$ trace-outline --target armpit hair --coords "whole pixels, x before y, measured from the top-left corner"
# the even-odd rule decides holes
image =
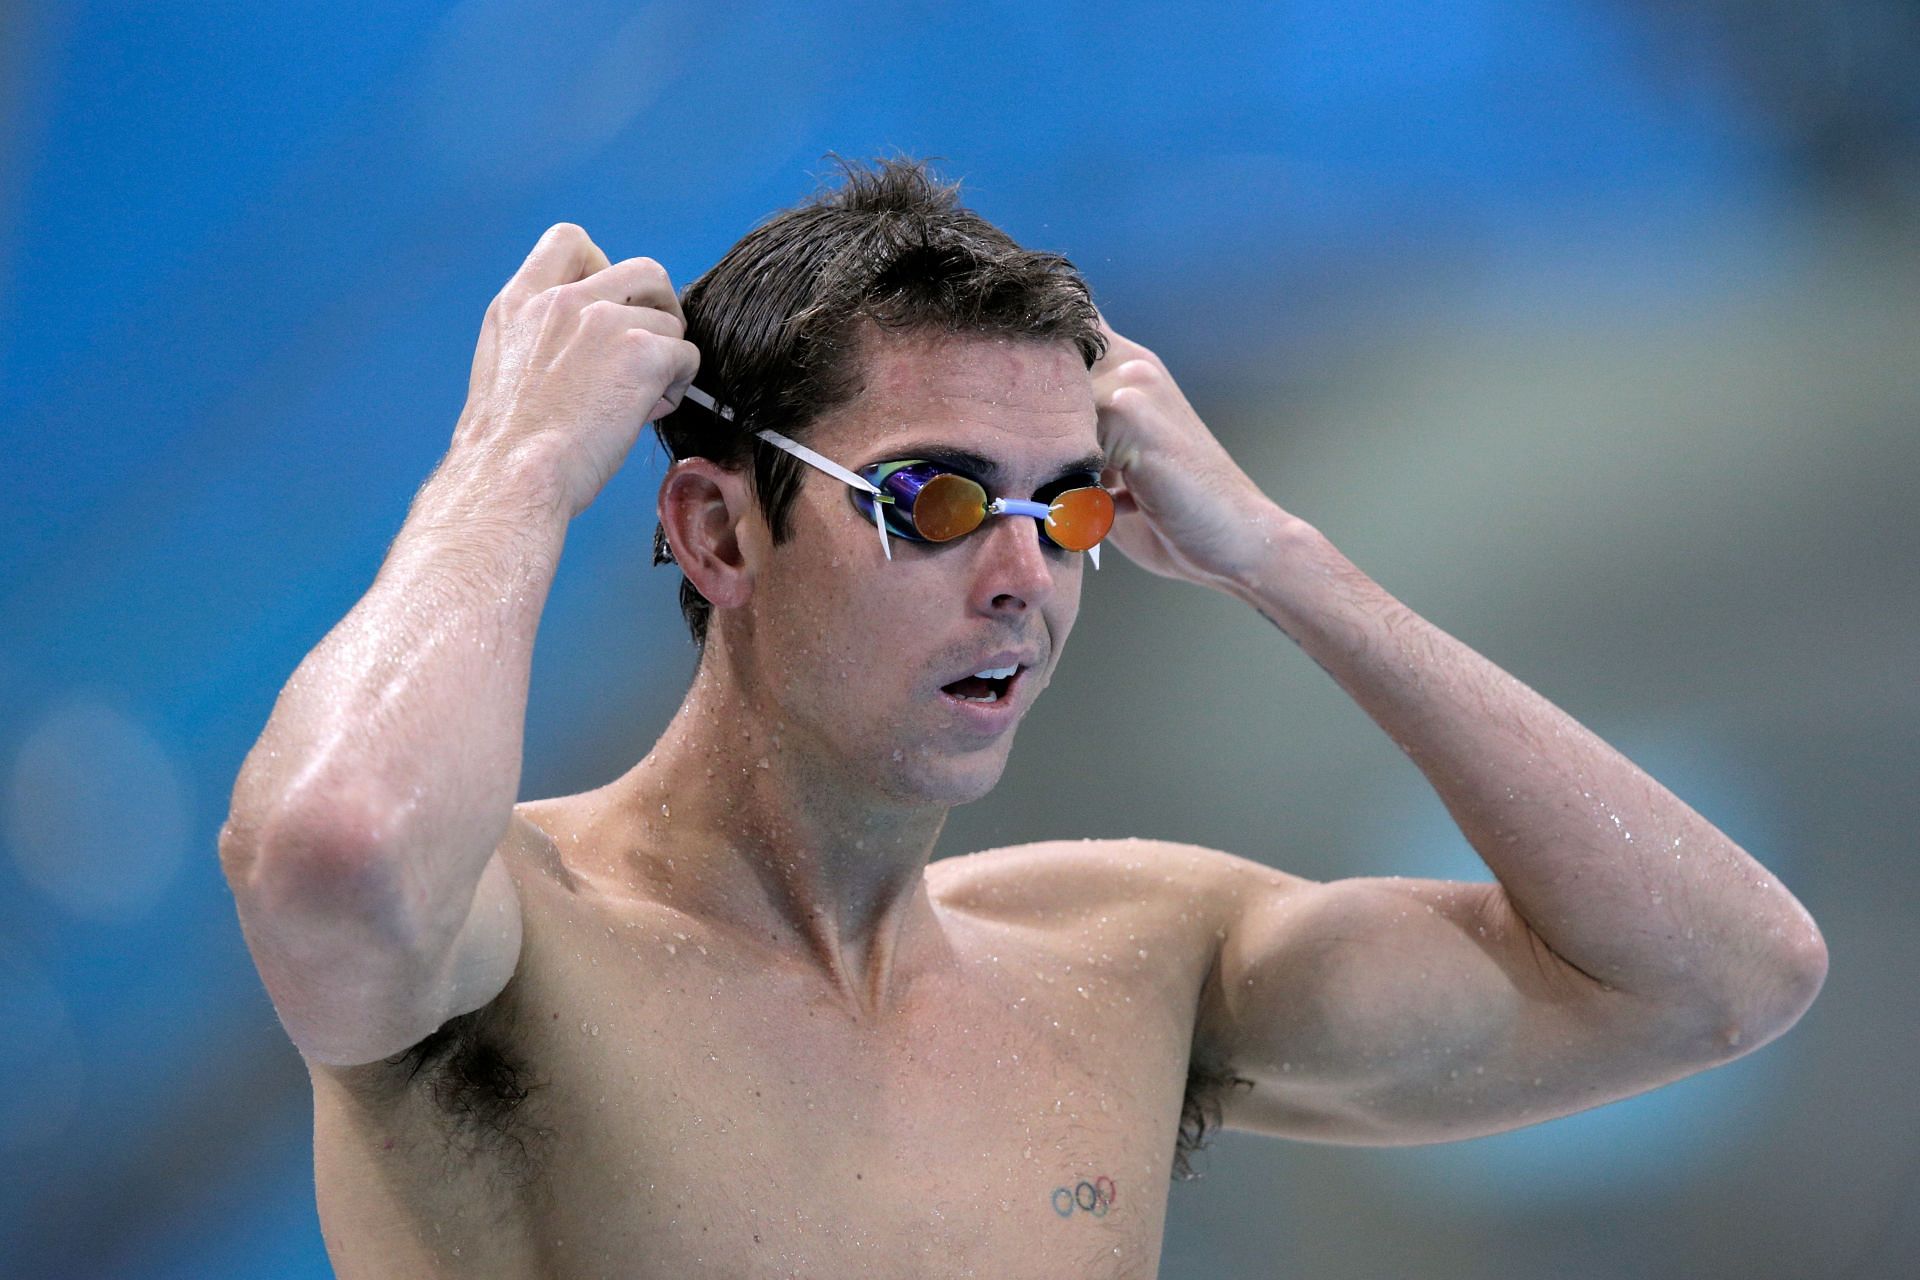
[[[1217,1131],[1222,1121],[1221,1098],[1228,1087],[1242,1087],[1250,1091],[1256,1082],[1227,1071],[1222,1064],[1196,1058],[1190,1061],[1174,1157],[1173,1174],[1174,1180],[1187,1181],[1204,1176],[1192,1168],[1189,1156],[1205,1148],[1209,1121]]]
[[[522,1107],[542,1087],[511,1054],[488,1006],[451,1019],[410,1048],[385,1061],[403,1073],[407,1086],[419,1086],[448,1123],[449,1149],[464,1145],[468,1155],[486,1151],[498,1156],[507,1175],[523,1187],[539,1173],[538,1155],[549,1132],[532,1123]]]

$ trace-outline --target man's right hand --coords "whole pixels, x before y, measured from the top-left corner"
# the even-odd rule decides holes
[[[468,399],[448,454],[481,466],[534,465],[548,472],[569,519],[587,507],[621,464],[644,424],[673,410],[698,369],[699,353],[684,337],[685,319],[666,271],[644,256],[613,264],[580,226],[563,222],[550,228],[488,308],[475,353]]]

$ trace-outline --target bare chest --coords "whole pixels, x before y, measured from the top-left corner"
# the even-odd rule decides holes
[[[539,1022],[542,992],[527,990],[522,1046],[543,1077],[538,1122],[547,1133],[545,1218],[584,1274],[620,1274],[618,1260],[643,1255],[673,1262],[659,1274],[689,1274],[710,1266],[738,1275],[1010,1275],[1046,1264],[1078,1276],[1150,1275],[1158,1255],[1170,1161],[1183,1090],[1190,1019],[1157,996],[1159,981],[1118,961],[1068,957],[1044,937],[980,936],[956,970],[925,978],[903,992],[897,1016],[865,1023],[807,981],[719,956],[696,936],[637,924],[583,950]],[[637,948],[655,953],[632,966],[622,957]]]
[[[1117,915],[1055,928],[952,916],[953,963],[902,985],[886,1017],[861,1019],[807,974],[721,944],[677,914],[529,893],[526,941],[513,985],[473,1022],[465,1043],[395,1090],[386,1103],[322,1092],[316,1133],[323,1221],[337,1257],[347,1236],[389,1267],[402,1240],[410,1274],[601,1276],[992,1276],[1048,1273],[1092,1277],[1150,1277],[1156,1271],[1202,962],[1167,926]]]

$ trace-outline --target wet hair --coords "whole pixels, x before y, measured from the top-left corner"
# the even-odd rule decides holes
[[[958,184],[942,183],[923,162],[901,158],[862,164],[839,161],[842,181],[775,215],[740,240],[713,268],[682,291],[688,338],[702,353],[696,385],[733,412],[731,423],[688,400],[656,425],[671,458],[707,457],[732,470],[752,465],[755,493],[776,544],[791,535],[787,518],[805,464],[753,437],[762,428],[804,440],[812,423],[856,398],[862,388],[862,345],[872,334],[939,333],[1071,342],[1090,368],[1106,347],[1087,285],[1064,256],[1024,249],[1004,232],[958,202]],[[679,600],[696,647],[703,650],[712,606],[683,575]],[[655,530],[654,563],[672,560],[663,529]]]

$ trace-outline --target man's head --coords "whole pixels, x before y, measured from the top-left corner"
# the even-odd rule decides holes
[[[885,462],[963,452],[978,460],[964,467],[993,497],[1026,500],[1099,465],[1098,435],[1089,368],[1104,346],[1086,286],[1061,257],[1022,250],[912,163],[849,170],[845,184],[759,227],[684,295],[689,337],[703,352],[698,385],[734,413],[731,422],[689,403],[660,424],[676,461],[661,489],[661,518],[683,572],[682,600],[706,662],[715,656],[709,624],[724,636],[722,678],[752,717],[812,760],[845,764],[889,793],[955,804],[985,793],[1003,769],[1013,724],[1045,684],[1077,613],[1084,555],[1051,545],[1030,516],[997,517],[952,542],[893,542],[891,561],[843,482],[752,436],[771,428],[854,472]],[[972,672],[1016,664],[1023,668],[998,703],[967,703]]]
[[[862,351],[873,338],[887,334],[974,335],[1070,343],[1089,368],[1105,348],[1088,288],[1066,258],[1023,249],[998,228],[957,203],[958,186],[942,184],[921,164],[896,159],[864,167],[843,164],[843,183],[773,217],[738,242],[719,263],[682,292],[688,338],[702,353],[697,385],[734,412],[731,424],[688,402],[657,425],[672,458],[705,457],[735,469],[751,466],[757,499],[776,543],[790,536],[786,514],[805,464],[752,438],[763,427],[805,442],[814,422],[855,398],[863,384]],[[684,576],[679,601],[696,645],[704,648],[712,606]],[[656,538],[657,560],[666,558],[664,539]]]

